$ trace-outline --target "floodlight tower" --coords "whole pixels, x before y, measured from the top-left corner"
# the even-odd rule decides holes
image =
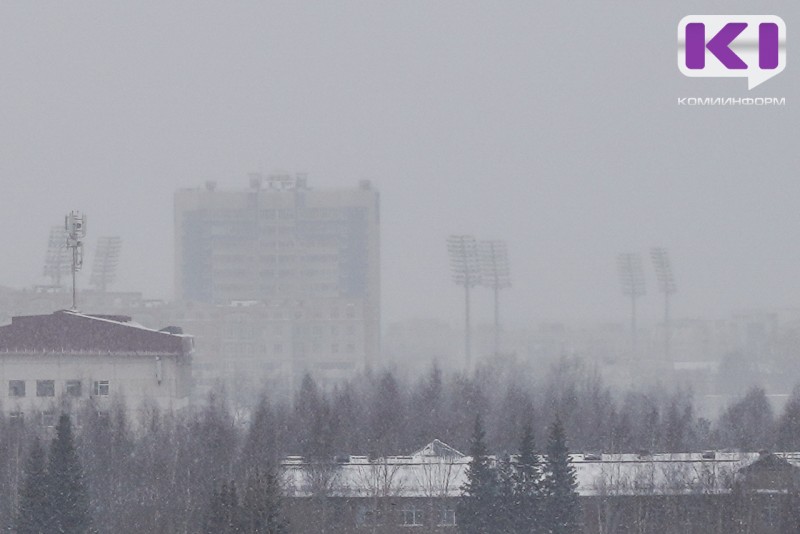
[[[470,310],[470,289],[480,283],[481,274],[476,239],[470,235],[450,235],[447,241],[453,279],[455,283],[463,287],[465,291],[465,364],[469,368],[471,364],[471,333]]]
[[[77,287],[76,274],[81,269],[83,261],[83,240],[86,234],[86,216],[77,211],[73,211],[65,217],[65,229],[67,234],[66,243],[66,247],[72,250],[72,263],[71,267],[72,277],[72,310],[77,312]]]
[[[90,280],[90,284],[99,290],[100,292],[105,293],[109,285],[114,282],[116,275],[116,270],[118,265],[121,246],[121,238],[117,236],[106,236],[98,238]]]
[[[664,341],[665,357],[668,362],[670,359],[671,326],[670,309],[670,296],[677,292],[677,288],[675,282],[670,260],[667,249],[660,247],[655,247],[651,249],[651,257],[657,277],[660,292],[664,294]]]
[[[47,250],[43,272],[45,276],[51,279],[53,286],[61,287],[61,278],[70,272],[70,265],[66,246],[67,234],[65,228],[61,226],[53,226],[50,231]]]
[[[631,331],[632,349],[635,356],[637,350],[636,302],[637,298],[646,294],[645,278],[640,255],[633,253],[624,253],[618,255],[617,264],[623,294],[631,299]]]
[[[481,272],[480,284],[494,291],[494,350],[496,356],[499,352],[500,338],[499,299],[500,290],[511,286],[509,261],[508,260],[506,242],[497,240],[480,241],[478,246]]]

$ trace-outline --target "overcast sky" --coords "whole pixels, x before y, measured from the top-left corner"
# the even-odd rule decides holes
[[[462,313],[461,294],[449,279],[445,242],[447,234],[462,233],[508,240],[514,286],[504,297],[506,312],[519,325],[541,320],[624,321],[629,306],[620,294],[615,265],[616,253],[664,246],[670,249],[677,277],[676,315],[717,317],[745,307],[800,307],[800,202],[797,70],[793,64],[800,22],[798,1],[760,2],[756,12],[783,16],[788,28],[787,71],[748,93],[745,79],[689,79],[676,66],[677,23],[692,13],[754,13],[752,1],[422,2],[0,2],[0,184],[2,188],[0,285],[19,287],[40,283],[48,229],[74,208],[89,214],[89,246],[101,235],[121,235],[124,241],[118,289],[142,290],[148,297],[172,297],[173,190],[215,179],[223,187],[246,187],[248,171],[308,172],[311,187],[349,186],[370,178],[381,191],[384,322],[413,317],[438,317],[458,324]],[[783,108],[678,108],[678,96],[774,96],[788,99]],[[642,323],[656,321],[661,307],[649,268],[649,295],[643,303]],[[474,307],[478,318],[490,316],[490,301],[483,290]]]

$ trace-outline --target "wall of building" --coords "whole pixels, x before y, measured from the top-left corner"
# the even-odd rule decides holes
[[[187,407],[191,390],[191,357],[166,354],[78,353],[71,352],[57,353],[31,353],[7,352],[0,354],[0,396],[4,413],[23,413],[26,419],[40,417],[41,412],[53,411],[65,402],[72,404],[92,398],[102,406],[110,403],[114,397],[124,398],[128,411],[135,412],[145,400],[156,403],[162,409],[179,409]],[[14,388],[20,380],[24,383],[24,396],[18,396]],[[68,383],[72,381],[80,381],[80,394],[75,390],[69,391]],[[51,391],[43,381],[52,381],[53,387]]]

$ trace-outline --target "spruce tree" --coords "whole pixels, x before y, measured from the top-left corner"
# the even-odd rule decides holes
[[[14,532],[18,534],[45,534],[53,531],[48,499],[48,477],[46,469],[46,454],[37,435],[34,440],[24,468],[24,479],[19,490],[19,508],[14,524]]]
[[[523,435],[520,445],[520,453],[514,469],[514,492],[517,509],[515,515],[515,531],[519,534],[535,533],[540,532],[539,526],[541,510],[542,490],[542,467],[535,451],[535,441],[532,426],[528,423],[523,430]]]
[[[571,463],[567,446],[565,431],[560,420],[557,416],[551,427],[547,450],[543,487],[545,496],[543,520],[543,531],[550,534],[572,534],[580,532],[580,508],[577,491],[577,478],[575,468]]]
[[[462,497],[458,506],[458,518],[459,532],[463,534],[492,534],[496,532],[494,520],[498,490],[498,479],[496,471],[489,456],[485,443],[485,433],[480,415],[476,415],[474,428],[469,451],[471,459],[467,469],[467,480],[462,489]]]
[[[242,527],[241,514],[235,483],[231,480],[230,484],[223,483],[219,492],[215,491],[212,496],[205,522],[204,530],[205,534],[238,534],[244,532]]]
[[[288,531],[288,526],[281,513],[281,490],[279,477],[275,469],[271,468],[264,471],[254,468],[247,475],[244,494],[242,500],[242,518],[243,532],[247,534],[283,534]]]
[[[62,413],[56,428],[56,435],[51,444],[48,468],[48,474],[49,506],[52,519],[52,532],[57,532],[61,534],[82,534],[88,532],[90,527],[89,499],[87,489],[84,483],[82,470],[75,447],[72,433],[70,416]]]
[[[521,503],[516,490],[516,462],[510,457],[502,461],[498,461],[496,465],[497,481],[497,488],[492,512],[493,524],[493,533],[502,534],[515,534],[521,510]]]

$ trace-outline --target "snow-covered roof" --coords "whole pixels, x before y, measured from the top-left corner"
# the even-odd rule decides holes
[[[343,497],[458,497],[466,480],[467,469],[470,459],[437,439],[409,456],[392,456],[371,460],[366,457],[351,457],[335,464],[309,464],[299,457],[283,463],[287,492],[293,496],[310,496],[323,487],[328,487],[328,495]],[[740,469],[758,460],[759,453],[707,452],[676,454],[572,454],[571,458],[577,474],[578,492],[581,496],[713,493],[728,493],[733,486],[734,479]],[[800,466],[800,453],[775,453],[793,465]]]
[[[117,315],[91,315],[69,310],[63,310],[47,315],[21,316],[13,317],[10,325],[0,327],[0,351],[7,352],[96,352],[180,354],[191,350],[191,336],[163,331],[154,330],[132,322],[130,317]]]

